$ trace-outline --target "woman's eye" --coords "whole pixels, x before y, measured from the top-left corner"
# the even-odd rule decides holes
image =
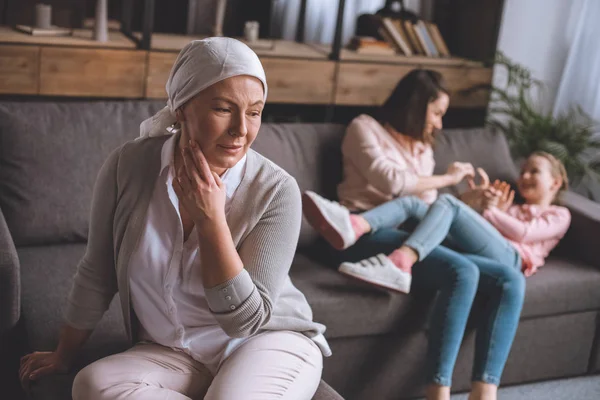
[[[219,112],[227,112],[231,111],[229,109],[221,108],[216,108],[215,110]]]

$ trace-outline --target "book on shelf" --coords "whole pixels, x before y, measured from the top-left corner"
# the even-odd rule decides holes
[[[359,54],[391,55],[397,54],[395,48],[391,47],[390,44],[384,41],[378,40],[376,38],[365,36],[355,36],[351,41],[349,45],[349,49],[353,50]]]
[[[380,27],[379,32],[386,40],[397,47],[401,52],[407,56],[413,55],[413,51],[403,36],[398,30],[390,18],[383,18],[381,22],[382,22],[382,26]]]
[[[438,57],[439,53],[429,34],[426,26],[422,20],[421,20],[414,24],[413,23],[414,30],[421,44],[424,49],[427,56],[434,57]]]
[[[415,50],[415,54],[424,55],[426,53],[421,44],[414,30],[412,22],[408,20],[404,20],[402,23],[404,30],[409,38],[410,42]]]
[[[72,29],[67,28],[63,28],[55,26],[51,26],[50,28],[38,28],[33,26],[16,24],[15,30],[35,36],[53,36],[51,37],[60,36],[68,36],[72,35]]]
[[[427,21],[426,25],[432,39],[440,55],[444,57],[449,57],[450,53],[448,48],[436,24]]]

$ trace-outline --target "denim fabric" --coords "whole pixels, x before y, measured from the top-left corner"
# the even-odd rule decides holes
[[[473,255],[463,255],[442,246],[436,246],[425,259],[415,265],[413,269],[412,293],[439,292],[433,307],[428,335],[429,339],[425,376],[427,383],[434,383],[445,386],[451,386],[452,373],[475,295],[479,291],[489,296],[486,310],[478,324],[473,379],[498,385],[516,331],[524,297],[524,278],[519,270],[493,260]],[[357,261],[381,253],[388,254],[402,245],[408,237],[409,233],[396,229],[381,229],[371,234],[363,236],[355,245],[339,254],[339,261]]]
[[[482,256],[499,262],[503,264],[520,270],[522,261],[519,254],[513,245],[501,235],[499,231],[479,214],[461,201],[451,195],[443,194],[430,206],[425,216],[411,235],[406,241],[405,245],[415,249],[421,260],[425,257],[450,234],[453,245],[461,252]],[[406,202],[405,207],[409,210],[413,209],[412,202]]]
[[[360,214],[369,224],[373,232],[385,228],[397,228],[410,218],[420,221],[424,218],[428,210],[429,205],[419,198],[415,196],[408,196],[404,197],[399,197],[382,204],[370,210]]]

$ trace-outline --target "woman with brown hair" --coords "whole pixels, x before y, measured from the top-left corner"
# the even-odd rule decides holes
[[[429,70],[413,70],[402,79],[380,110],[379,121],[367,115],[359,116],[349,124],[342,146],[344,166],[344,178],[338,189],[340,204],[327,200],[312,192],[305,192],[303,200],[303,211],[309,222],[337,250],[341,263],[340,272],[379,286],[405,293],[409,291],[439,293],[435,301],[428,332],[429,342],[426,364],[427,399],[449,399],[452,373],[476,292],[480,291],[489,296],[486,311],[478,322],[471,399],[495,399],[499,382],[517,327],[524,297],[524,277],[518,269],[493,259],[471,254],[460,254],[442,246],[437,246],[413,268],[406,269],[398,251],[410,235],[393,224],[395,203],[401,201],[406,214],[421,220],[437,197],[437,189],[457,184],[466,178],[473,179],[474,167],[467,163],[452,163],[444,175],[433,175],[434,163],[432,147],[437,133],[442,127],[442,118],[449,106],[449,94],[439,73]]]

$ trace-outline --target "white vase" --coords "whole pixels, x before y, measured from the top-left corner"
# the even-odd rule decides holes
[[[107,0],[97,0],[96,6],[94,35],[94,39],[97,41],[104,42],[108,41],[107,14]]]

